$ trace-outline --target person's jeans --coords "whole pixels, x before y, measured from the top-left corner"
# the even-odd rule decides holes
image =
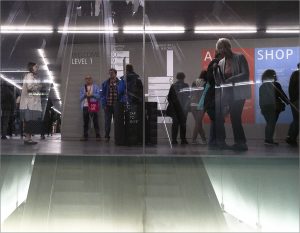
[[[288,136],[292,141],[296,141],[299,133],[299,99],[298,101],[291,103],[291,108],[293,119],[292,123],[290,124],[288,132]]]
[[[263,111],[262,109],[262,114],[264,117],[266,121],[265,132],[265,141],[268,142],[273,142],[273,138],[276,124],[277,121],[279,116],[279,112],[276,112],[275,109],[264,109]]]
[[[105,109],[105,138],[109,138],[110,136],[111,126],[111,122],[114,115],[114,106],[106,106]]]
[[[93,112],[93,113],[88,112],[88,107],[84,107],[83,110],[84,127],[84,137],[87,138],[88,136],[89,123],[90,117],[92,118],[93,122],[94,130],[95,128],[96,137],[100,137],[99,127],[98,120],[98,114],[97,112]]]

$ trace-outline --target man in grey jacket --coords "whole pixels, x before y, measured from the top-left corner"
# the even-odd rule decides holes
[[[220,60],[219,65],[222,77],[221,82],[224,86],[222,94],[222,102],[223,107],[228,108],[228,112],[231,120],[235,144],[232,147],[233,150],[244,151],[248,150],[246,139],[244,131],[242,124],[242,115],[243,109],[246,99],[251,98],[251,87],[249,81],[249,70],[248,63],[246,59],[243,54],[232,53],[230,39],[222,38],[217,41],[216,46],[217,51],[222,55],[223,59]]]

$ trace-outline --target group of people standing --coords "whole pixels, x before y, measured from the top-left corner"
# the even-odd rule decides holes
[[[184,82],[185,74],[180,72],[176,76],[177,81],[170,87],[168,98],[168,106],[166,112],[168,116],[172,117],[172,145],[178,144],[177,139],[178,130],[180,127],[180,134],[181,144],[187,144],[186,133],[186,124],[188,112],[191,110],[195,123],[192,138],[192,144],[197,143],[196,138],[199,133],[202,139],[201,144],[207,144],[205,133],[202,126],[203,117],[206,111],[211,121],[210,132],[208,143],[209,148],[243,151],[248,150],[246,138],[242,123],[242,115],[244,106],[246,100],[251,98],[251,83],[249,77],[249,69],[247,61],[243,54],[234,53],[231,48],[230,40],[226,38],[222,38],[217,41],[216,46],[215,58],[211,61],[206,70],[202,71],[198,79],[194,81],[191,88]],[[262,84],[259,90],[259,102],[262,114],[266,120],[265,135],[265,145],[271,146],[279,144],[273,140],[275,126],[280,113],[284,110],[286,105],[291,103],[291,107],[293,116],[293,121],[290,126],[286,142],[293,146],[297,146],[297,138],[299,131],[299,64],[298,70],[292,73],[289,88],[290,101],[277,81],[276,72],[273,70],[266,70],[262,76]],[[234,139],[234,143],[231,147],[226,143],[225,116],[230,116]]]
[[[99,128],[98,117],[98,112],[100,108],[100,104],[101,102],[101,107],[104,111],[105,115],[105,141],[109,142],[110,138],[111,124],[113,118],[115,119],[116,104],[120,104],[124,106],[128,104],[135,105],[143,103],[143,86],[141,81],[139,75],[135,73],[132,65],[127,63],[125,70],[125,75],[119,79],[117,77],[117,71],[113,68],[109,69],[109,78],[101,84],[101,88],[96,84],[94,84],[91,76],[87,75],[85,78],[85,85],[81,87],[80,92],[80,98],[81,106],[83,113],[84,127],[84,131],[82,141],[87,141],[89,138],[88,131],[89,121],[92,117],[96,136],[96,140],[101,140]],[[96,107],[92,109],[92,103],[95,103]]]

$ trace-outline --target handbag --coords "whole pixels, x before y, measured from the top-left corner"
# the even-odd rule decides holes
[[[99,102],[97,100],[89,98],[90,97],[87,97],[88,107],[88,112],[93,113],[98,112],[99,110]],[[85,85],[85,90],[87,93],[87,85]]]
[[[88,99],[88,112],[95,113],[93,112],[98,112],[99,110],[99,102],[97,100],[93,100],[89,98]]]

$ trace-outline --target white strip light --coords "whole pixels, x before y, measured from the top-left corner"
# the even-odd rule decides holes
[[[242,34],[255,33],[257,32],[257,28],[252,26],[198,26],[197,28],[196,26],[194,32],[197,34]]]
[[[0,74],[1,79],[2,79],[11,84],[20,90],[22,90],[22,87],[12,80],[8,78],[2,74]]]
[[[27,73],[30,71],[24,71],[26,70],[22,71],[24,70],[1,70],[0,72],[3,73]]]
[[[291,28],[285,27],[287,28],[268,28],[266,31],[266,33],[273,34],[298,34],[300,33],[300,29],[298,28]]]
[[[58,33],[63,34],[110,34],[117,33],[119,32],[117,28],[109,27],[61,27],[58,29]]]
[[[3,25],[2,27],[1,25],[1,33],[6,34],[49,34],[54,32],[53,28],[49,26],[7,26]]]
[[[145,31],[142,26],[125,26],[123,29],[123,33],[128,34],[141,34],[145,33],[152,34],[170,34],[183,33],[185,32],[185,28],[181,26],[145,26]]]
[[[49,78],[51,84],[52,82],[53,84],[53,89],[56,96],[56,98],[60,100],[60,92],[59,94],[58,86],[59,85],[54,82],[54,78],[52,73],[49,69],[48,67],[49,61],[47,60],[43,49],[38,49],[38,52],[42,59],[45,67],[45,69]],[[62,103],[59,101],[60,105]]]

